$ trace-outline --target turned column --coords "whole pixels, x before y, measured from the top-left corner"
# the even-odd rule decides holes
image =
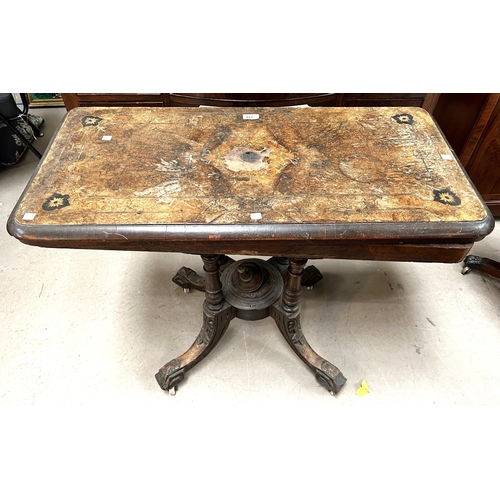
[[[204,264],[205,278],[205,298],[206,302],[205,304],[208,310],[212,312],[218,312],[223,306],[223,298],[222,285],[219,274],[219,255],[201,255]]]
[[[288,271],[282,298],[284,310],[289,313],[298,313],[300,310],[300,299],[302,291],[302,285],[301,281],[304,268],[307,262],[306,259],[291,259],[289,261]]]

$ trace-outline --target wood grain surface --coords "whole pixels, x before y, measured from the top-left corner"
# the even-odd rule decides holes
[[[69,113],[14,216],[18,224],[41,225],[218,224],[357,223],[400,222],[404,223],[481,221],[488,215],[481,201],[428,113],[420,108],[223,108],[76,108]],[[259,119],[243,119],[246,114],[258,114]],[[25,214],[35,214],[33,220],[26,220]]]
[[[149,251],[239,255],[436,262],[458,262],[466,256],[474,242],[483,239],[493,228],[495,223],[429,114],[419,108],[77,108],[70,111],[6,224],[9,233],[24,243],[43,247]]]

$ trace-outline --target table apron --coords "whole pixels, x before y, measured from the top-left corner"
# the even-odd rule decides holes
[[[265,256],[286,257],[312,259],[342,259],[388,261],[433,262],[454,263],[462,261],[469,252],[474,243],[416,243],[394,242],[390,243],[350,242],[339,243],[328,241],[255,241],[242,240],[230,241],[219,240],[205,241],[160,241],[156,240],[131,242],[119,238],[96,240],[57,240],[49,239],[45,240],[40,238],[35,240],[27,239],[22,242],[34,246],[54,248],[69,248],[99,250],[115,250],[181,253],[198,255],[203,254]]]

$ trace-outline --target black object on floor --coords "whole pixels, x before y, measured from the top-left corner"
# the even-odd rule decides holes
[[[40,129],[44,122],[43,118],[35,115],[29,114],[29,105],[27,94],[20,94],[23,104],[23,110],[19,109],[12,95],[8,93],[0,93],[0,165],[5,166],[10,166],[16,164],[28,148],[39,158],[43,156],[32,144],[35,140],[43,135]]]

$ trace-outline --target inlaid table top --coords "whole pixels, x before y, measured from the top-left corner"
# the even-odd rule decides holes
[[[467,243],[481,239],[493,229],[493,219],[430,115],[419,108],[73,108],[67,115],[9,221],[9,232],[26,243],[44,246],[70,246],[91,248],[156,249],[161,242],[165,251],[190,251],[190,244],[212,240],[285,241],[327,240],[333,242],[360,241],[451,241]],[[252,251],[250,243],[246,253],[265,253],[263,248]]]

